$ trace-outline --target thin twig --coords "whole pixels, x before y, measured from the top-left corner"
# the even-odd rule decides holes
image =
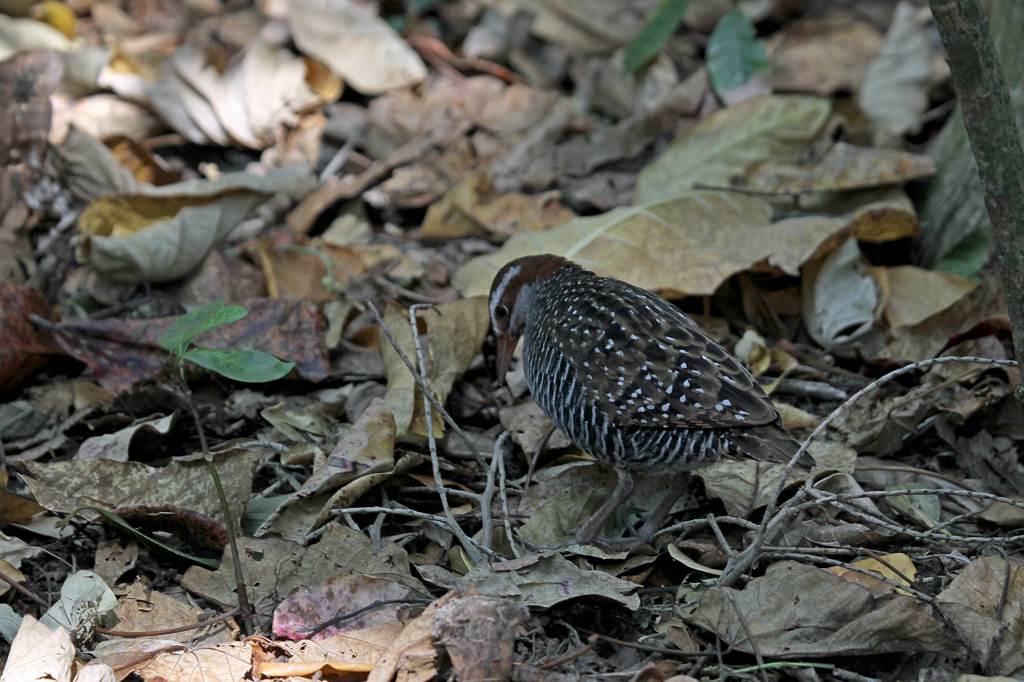
[[[228,543],[231,552],[240,620],[244,633],[248,635],[255,632],[253,616],[254,611],[249,599],[238,546],[238,536],[234,518],[218,472],[208,445],[203,424],[187,382],[184,358],[177,356],[179,389],[188,404],[200,442],[204,463],[214,483],[222,513],[225,517],[225,525],[228,536]]]
[[[779,501],[790,475],[813,441],[820,436],[831,423],[862,398],[903,375],[937,365],[953,363],[973,363],[1003,366],[1017,366],[1016,361],[976,357],[943,357],[913,363],[890,372],[858,391],[838,407],[816,427],[788,462],[768,503],[758,530],[749,546],[734,557],[730,558],[719,580],[719,584],[725,586],[732,585],[756,560],[762,546],[768,541],[767,532],[769,525],[777,515],[788,516],[787,507],[795,500],[800,500],[799,496],[795,496],[780,508]]]
[[[503,523],[507,540],[514,557],[519,559],[520,555],[513,534],[511,523],[511,519],[506,488],[507,481],[504,460],[503,444],[508,435],[507,432],[503,432],[499,437],[495,445],[495,457],[497,458],[498,466],[499,494],[503,517]]]
[[[434,397],[433,392],[426,379],[417,372],[413,363],[406,353],[402,350],[393,334],[385,323],[377,307],[370,300],[365,300],[364,304],[371,313],[385,337],[410,372],[414,380],[425,396],[429,396],[431,404],[438,412],[447,424],[463,442],[469,452],[473,454],[481,470],[486,471],[486,464],[478,449],[470,440],[466,434],[451,416],[441,403]]]
[[[477,563],[481,557],[476,545],[456,521],[451,511],[441,472],[436,440],[433,431],[433,413],[432,392],[429,388],[422,391],[423,397],[423,406],[426,425],[426,429],[433,476],[444,513],[453,533],[465,550],[473,563]],[[429,375],[429,369],[418,331],[417,316],[417,305],[409,307],[409,323],[419,366],[420,376],[424,378],[424,383]]]

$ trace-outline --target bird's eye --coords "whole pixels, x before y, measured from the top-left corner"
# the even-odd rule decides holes
[[[507,306],[503,305],[497,305],[494,310],[494,314],[496,319],[501,320],[506,319],[509,315],[509,310]]]

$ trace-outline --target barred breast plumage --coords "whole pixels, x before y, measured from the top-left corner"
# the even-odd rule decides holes
[[[495,277],[489,301],[493,329],[497,341],[499,373],[505,372],[518,337],[524,340],[522,357],[528,384],[536,402],[575,445],[621,470],[684,471],[728,455],[787,462],[799,445],[781,429],[778,413],[747,369],[678,308],[653,293],[613,278],[601,277],[565,259],[550,255],[524,257],[508,263]]]

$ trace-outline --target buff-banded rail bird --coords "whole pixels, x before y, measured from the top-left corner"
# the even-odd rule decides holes
[[[521,257],[508,263],[495,275],[489,297],[489,313],[497,350],[496,367],[499,380],[508,371],[518,339],[523,338],[522,359],[526,381],[536,403],[575,446],[614,468],[618,479],[613,493],[576,533],[577,543],[594,544],[609,515],[629,498],[634,486],[633,473],[680,474],[727,457],[787,463],[800,445],[782,429],[780,416],[763,390],[743,364],[714,340],[676,306],[653,293],[620,280],[599,276],[564,258],[550,254]],[[644,523],[634,543],[648,542],[675,501],[671,496]]]

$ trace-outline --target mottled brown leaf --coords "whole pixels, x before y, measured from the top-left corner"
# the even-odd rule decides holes
[[[312,382],[325,379],[329,370],[324,334],[325,322],[315,306],[307,302],[269,299],[251,299],[241,303],[250,313],[242,320],[216,329],[197,338],[196,346],[215,349],[252,349],[270,353],[284,360],[295,362],[297,375]],[[89,366],[103,386],[116,393],[121,393],[137,382],[154,376],[169,364],[168,353],[157,345],[156,339],[177,318],[161,317],[139,320],[132,319],[78,320],[63,322],[56,327],[56,339],[67,352]]]

